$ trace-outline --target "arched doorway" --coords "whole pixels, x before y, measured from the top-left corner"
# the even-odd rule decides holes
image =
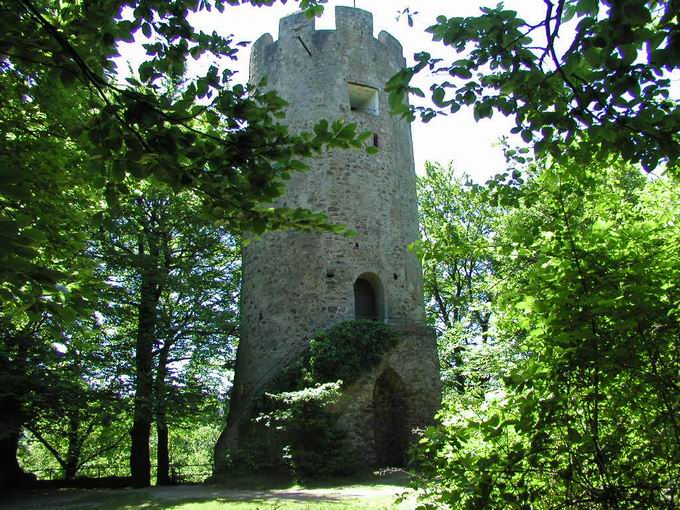
[[[377,380],[374,387],[373,398],[374,434],[376,459],[378,467],[403,467],[406,462],[406,450],[408,442],[408,432],[406,423],[407,409],[404,394],[404,385],[398,374],[393,369],[387,368]]]
[[[384,300],[382,283],[377,275],[373,273],[364,273],[357,278],[354,284],[355,312],[355,318],[358,320],[384,320]]]

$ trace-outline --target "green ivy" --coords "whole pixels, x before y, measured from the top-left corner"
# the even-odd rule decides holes
[[[397,336],[388,326],[381,322],[366,320],[356,320],[343,322],[315,336],[310,343],[310,352],[308,370],[312,382],[327,382],[341,380],[346,387],[363,374],[378,364],[383,356],[387,352],[397,344]]]

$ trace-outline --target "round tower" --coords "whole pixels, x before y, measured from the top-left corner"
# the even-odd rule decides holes
[[[332,223],[342,224],[357,232],[354,237],[292,231],[268,233],[245,247],[243,254],[243,279],[241,299],[241,334],[228,425],[216,448],[217,470],[226,450],[238,446],[239,431],[249,416],[249,405],[277,373],[305,350],[312,335],[341,321],[358,318],[384,321],[399,330],[404,338],[376,370],[355,384],[355,405],[344,420],[355,443],[377,448],[375,392],[398,391],[406,404],[406,427],[423,426],[433,415],[439,403],[439,377],[434,336],[424,328],[424,309],[420,263],[407,247],[419,237],[411,131],[407,121],[390,115],[384,84],[405,65],[400,43],[384,30],[374,39],[371,13],[356,8],[336,7],[336,30],[315,30],[315,22],[300,12],[281,19],[277,42],[267,33],[253,44],[250,65],[250,81],[258,84],[262,78],[287,101],[286,122],[292,132],[311,131],[318,121],[339,119],[358,124],[358,131],[371,131],[370,142],[380,149],[374,156],[360,150],[336,150],[309,161],[310,171],[295,173],[277,205],[325,212]],[[365,463],[375,462],[379,454],[370,454]]]

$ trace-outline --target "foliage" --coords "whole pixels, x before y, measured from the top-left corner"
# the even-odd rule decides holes
[[[87,281],[87,274],[65,272],[57,260],[42,260],[40,256],[64,245],[77,245],[82,236],[72,227],[97,221],[102,197],[111,206],[130,191],[130,180],[153,178],[177,191],[191,189],[204,201],[213,220],[240,229],[260,233],[275,228],[323,229],[338,232],[344,229],[329,225],[323,215],[300,209],[276,209],[266,206],[282,193],[284,183],[292,173],[307,168],[302,159],[328,147],[360,147],[369,134],[357,135],[354,125],[346,125],[339,121],[318,123],[313,132],[290,135],[282,121],[285,103],[273,93],[232,83],[232,70],[211,65],[204,76],[188,79],[184,77],[189,60],[211,57],[224,62],[235,59],[240,44],[227,37],[199,32],[190,23],[191,13],[225,8],[224,1],[208,2],[72,2],[67,4],[45,0],[2,3],[5,10],[18,15],[0,20],[3,39],[0,49],[0,89],[7,101],[0,109],[0,123],[2,127],[1,252],[0,289],[7,304],[21,311],[50,300],[49,295],[62,296],[70,281]],[[115,61],[120,45],[132,43],[143,45],[147,57],[124,83],[117,82]],[[304,0],[304,6],[314,14],[318,2]],[[66,202],[75,206],[71,212],[57,206]]]
[[[619,162],[602,165],[556,165],[543,169],[525,188],[519,208],[508,215],[497,242],[497,256],[500,262],[498,298],[494,305],[496,335],[514,347],[502,386],[471,409],[443,411],[441,427],[429,431],[421,446],[421,461],[426,475],[422,483],[432,502],[445,503],[454,508],[619,508],[675,508],[677,504],[677,466],[680,461],[680,432],[677,419],[680,402],[678,395],[680,313],[677,284],[680,268],[678,217],[680,201],[677,183],[669,179],[649,180]]]
[[[108,306],[101,312],[104,324],[109,328],[111,340],[127,362],[126,372],[134,381],[135,399],[131,457],[139,462],[147,478],[150,472],[148,447],[151,423],[155,420],[158,439],[158,478],[161,484],[169,482],[168,427],[182,424],[189,415],[198,427],[203,417],[221,408],[219,382],[214,381],[216,374],[233,355],[233,346],[238,320],[237,301],[240,272],[238,245],[223,227],[215,226],[198,198],[190,192],[176,194],[159,186],[144,185],[135,190],[104,218],[99,238],[90,253],[100,259],[102,276],[112,284],[108,294]]]
[[[362,375],[379,363],[385,353],[395,346],[398,340],[396,334],[385,324],[377,321],[363,320],[355,320],[340,323],[323,332],[317,334],[310,342],[309,372],[312,382],[327,382],[341,379],[345,386],[349,385]]]
[[[98,235],[92,232],[86,255],[97,264],[96,278],[108,282],[90,305],[96,310],[88,320],[79,319],[66,329],[60,322],[51,327],[47,321],[32,336],[31,349],[37,351],[24,363],[19,363],[16,354],[9,353],[14,361],[14,370],[6,372],[13,394],[21,388],[25,426],[30,432],[22,457],[23,465],[30,470],[54,466],[45,460],[37,441],[54,457],[68,479],[88,472],[92,465],[110,464],[109,474],[124,474],[128,472],[122,452],[130,447],[128,430],[131,424],[132,393],[136,390],[135,343],[144,281],[153,271],[160,290],[150,348],[150,376],[153,380],[147,408],[159,428],[156,439],[150,442],[159,446],[157,458],[162,458],[163,451],[172,453],[172,463],[187,462],[194,441],[206,443],[195,432],[203,428],[219,429],[223,421],[224,387],[222,379],[225,366],[233,360],[234,338],[238,323],[238,288],[240,280],[239,246],[223,227],[216,227],[204,213],[200,200],[188,192],[176,194],[156,186],[146,185],[132,191],[102,217]],[[50,344],[54,329],[58,331],[57,352]],[[153,255],[153,245],[159,246],[160,263]],[[25,373],[19,382],[15,373],[22,367]],[[48,385],[29,381],[50,381]],[[210,463],[202,458],[194,463]]]
[[[56,460],[65,479],[74,479],[82,468],[93,463],[101,463],[102,456],[127,445],[129,421],[125,417],[125,409],[129,402],[125,397],[123,384],[112,363],[113,353],[106,345],[100,345],[101,333],[98,327],[79,321],[74,325],[73,329],[65,332],[63,341],[52,362],[43,366],[44,376],[49,378],[50,383],[44,395],[35,395],[26,400],[25,409],[31,409],[30,418],[25,425],[30,437],[39,442]]]
[[[490,307],[493,296],[491,281],[494,269],[494,261],[491,247],[495,226],[500,215],[499,208],[489,204],[486,190],[470,182],[466,175],[457,175],[451,166],[446,168],[436,164],[427,163],[425,176],[417,176],[417,185],[421,238],[410,247],[422,260],[424,289],[428,320],[440,330],[439,343],[439,356],[445,390],[454,389],[460,392],[469,387],[477,388],[478,378],[473,376],[474,384],[466,384],[463,360],[467,347],[490,341]]]
[[[285,472],[298,481],[347,473],[351,462],[344,444],[345,433],[339,428],[333,409],[341,395],[341,381],[324,383],[314,383],[305,378],[307,372],[301,363],[286,369],[270,383],[268,390],[256,400],[254,407],[255,417],[248,426],[246,446],[233,454],[231,461],[233,472],[250,474],[264,472]]]
[[[73,147],[63,124],[75,121],[82,102],[75,94],[66,91],[50,78],[29,87],[25,77],[6,72],[0,61],[0,90],[3,100],[0,110],[0,163],[2,182],[0,193],[0,292],[2,299],[1,314],[20,328],[49,316],[52,321],[70,322],[81,312],[87,313],[89,299],[93,298],[92,277],[93,266],[82,254],[89,231],[88,220],[97,210],[100,197],[94,188],[79,175],[79,169],[84,163],[88,146]]]
[[[213,461],[212,457],[213,448],[224,425],[224,418],[220,416],[212,421],[204,419],[205,424],[200,424],[201,420],[191,421],[187,420],[181,426],[177,426],[170,430],[170,450],[172,454],[172,464],[183,466],[200,466],[204,470],[211,471]],[[194,481],[199,482],[207,477],[203,477]],[[206,416],[198,414],[199,418]]]
[[[414,118],[417,112],[426,122],[438,114],[455,113],[465,106],[472,106],[476,120],[492,117],[495,111],[515,118],[516,126],[511,132],[517,133],[541,155],[548,153],[557,160],[567,154],[585,162],[594,157],[601,160],[609,154],[616,154],[633,163],[641,163],[649,172],[661,164],[675,165],[680,152],[680,112],[677,101],[672,99],[670,74],[680,67],[680,47],[678,36],[678,5],[676,0],[546,0],[544,17],[535,23],[526,21],[500,3],[495,7],[482,7],[480,15],[465,18],[440,16],[428,30],[434,40],[455,51],[461,58],[451,61],[432,58],[426,51],[416,55],[417,63],[396,75],[387,86],[393,111]],[[428,69],[444,78],[430,87],[432,105],[409,107],[403,103],[404,92],[425,98],[425,92],[408,85],[413,75]],[[557,44],[567,36],[565,45]]]
[[[90,427],[92,415],[102,411],[105,416],[118,406],[105,388],[96,388],[84,383],[83,379],[101,368],[97,355],[88,358],[80,356],[80,352],[94,345],[91,320],[87,318],[75,320],[76,311],[92,305],[83,298],[88,295],[93,296],[95,288],[82,281],[75,281],[60,290],[43,293],[40,288],[25,288],[28,299],[37,299],[32,303],[18,308],[12,301],[5,301],[0,318],[0,413],[0,451],[4,456],[0,471],[0,486],[14,486],[30,481],[20,469],[14,456],[24,425],[29,424],[35,431],[39,427],[44,433],[68,422],[71,431],[67,439],[69,454],[61,457],[63,470],[70,474],[83,459],[109,444],[110,437],[98,445],[93,440]],[[82,241],[76,233],[73,244],[54,245],[54,251],[38,253],[41,260],[57,260],[60,267],[67,270],[72,268],[75,274],[92,274],[92,264],[81,254],[69,250]]]
[[[125,360],[124,370],[131,371],[138,309],[142,295],[143,274],[158,271],[159,294],[153,349],[156,367],[162,353],[166,355],[165,380],[168,402],[179,423],[183,420],[182,416],[212,406],[203,392],[207,389],[219,393],[216,373],[233,360],[235,336],[238,325],[238,293],[240,282],[240,244],[224,227],[214,225],[195,195],[188,192],[177,194],[157,186],[142,186],[134,191],[104,218],[99,234],[91,246],[90,255],[100,262],[100,277],[109,283],[106,295],[107,305],[99,310],[109,341],[115,344],[120,359]],[[157,260],[151,249],[154,243],[159,243]]]
[[[301,480],[350,473],[351,457],[345,450],[344,434],[337,425],[337,418],[328,408],[336,404],[341,395],[341,383],[339,381],[319,384],[296,391],[267,395],[273,408],[272,412],[266,415],[261,415],[260,419],[270,420],[270,426],[274,426],[281,430],[285,430],[286,444],[283,449],[283,458],[295,479]]]

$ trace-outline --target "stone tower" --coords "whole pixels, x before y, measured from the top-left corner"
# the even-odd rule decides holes
[[[411,134],[408,122],[390,115],[384,85],[405,64],[400,43],[384,30],[374,39],[371,13],[356,8],[336,7],[336,30],[315,30],[314,20],[297,13],[281,19],[278,42],[266,33],[253,44],[250,65],[250,81],[257,84],[262,78],[288,102],[286,121],[293,132],[310,131],[318,121],[342,118],[373,134],[370,142],[379,147],[377,156],[358,150],[338,150],[310,161],[310,171],[294,174],[277,205],[325,212],[333,223],[344,224],[358,233],[353,237],[291,231],[269,233],[246,247],[243,254],[243,280],[241,300],[241,335],[228,424],[216,447],[216,472],[221,470],[228,451],[237,448],[252,415],[250,405],[266,388],[267,382],[304,351],[314,333],[348,319],[367,318],[383,321],[397,329],[401,343],[378,366],[349,387],[341,421],[354,448],[365,453],[358,463],[368,465],[399,463],[393,452],[395,434],[403,450],[411,430],[430,422],[440,402],[440,384],[434,334],[425,327],[421,266],[407,246],[419,237]]]

